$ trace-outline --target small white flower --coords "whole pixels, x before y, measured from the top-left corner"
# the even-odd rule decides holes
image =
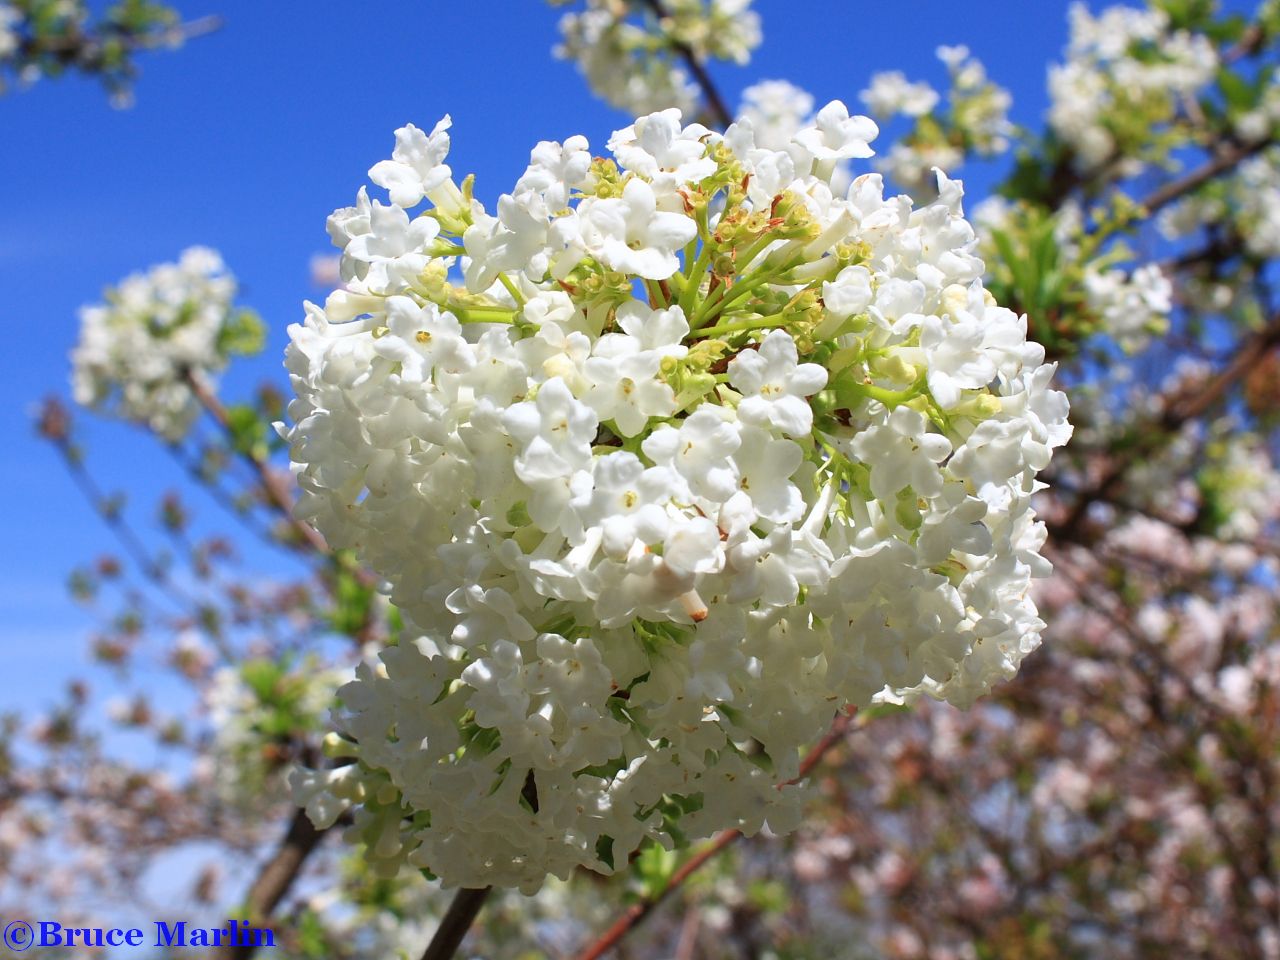
[[[447,132],[451,125],[451,118],[447,115],[435,125],[429,136],[411,123],[395,131],[396,144],[391,159],[378,162],[368,173],[374,183],[387,189],[392,203],[397,206],[407,208],[415,206],[427,195],[450,180],[452,171],[444,162],[450,147],[450,139]]]
[[[994,379],[996,372],[995,363],[983,348],[985,335],[980,326],[972,319],[955,322],[931,316],[925,318],[921,327],[920,346],[927,360],[927,382],[935,400],[946,410],[959,403],[961,390],[984,388]]]
[[[556,220],[556,226],[562,231],[575,224],[579,233],[568,242],[612,269],[652,280],[668,280],[680,267],[676,255],[698,232],[693,219],[681,214],[658,211],[654,189],[643,179],[628,180],[621,198],[584,200],[575,217]]]
[[[797,444],[789,440],[774,438],[767,430],[745,427],[740,432],[741,444],[733,456],[739,472],[738,488],[749,496],[756,513],[760,516],[775,523],[786,524],[798,520],[804,513],[804,501],[799,489],[789,481],[802,462],[803,453]]]
[[[939,102],[939,94],[926,82],[910,83],[899,70],[874,74],[869,88],[860,93],[860,98],[870,111],[880,117],[889,117],[899,114],[914,117],[928,115]]]
[[[657,352],[645,352],[618,357],[592,357],[585,362],[585,373],[591,385],[583,396],[583,401],[593,408],[601,421],[613,421],[624,438],[634,437],[643,431],[651,417],[665,417],[675,412],[675,396],[670,386],[656,378],[660,360]]]
[[[844,103],[838,100],[829,103],[818,112],[812,125],[797,132],[793,140],[807,151],[817,161],[835,161],[853,158],[866,158],[875,154],[868,144],[877,137],[879,132],[877,125],[870,118],[859,116],[850,116]]]
[[[871,490],[881,502],[892,504],[900,490],[909,485],[918,496],[935,497],[942,491],[943,479],[939,464],[951,453],[952,445],[944,436],[927,432],[925,419],[921,414],[907,407],[898,407],[889,416],[884,425],[871,427],[858,434],[850,444],[851,450],[857,457],[871,466]]]
[[[736,490],[738,477],[731,456],[741,444],[738,430],[710,405],[703,405],[681,423],[679,427],[661,426],[643,441],[642,448],[645,454],[657,464],[670,466],[693,494],[711,501],[724,501]]]
[[[369,215],[369,230],[350,239],[344,251],[346,257],[365,266],[358,272],[370,292],[391,293],[401,289],[427,265],[426,247],[439,235],[439,223],[432,218],[420,217],[411,220],[403,209],[394,205],[385,206],[374,200]]]
[[[798,364],[798,353],[794,340],[782,330],[774,330],[767,336],[756,351],[744,351],[728,365],[730,384],[744,396],[737,410],[743,422],[758,425],[770,425],[791,436],[804,436],[812,430],[812,410],[807,401],[808,397],[821,391],[827,383],[827,371],[819,365],[810,363]]]

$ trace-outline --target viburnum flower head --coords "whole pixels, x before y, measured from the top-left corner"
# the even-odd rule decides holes
[[[592,157],[582,136],[535,146],[527,169],[491,215],[446,165],[444,123],[429,136],[406,126],[372,178],[390,189],[390,207],[364,193],[329,220],[347,283],[291,330],[289,446],[301,488],[300,515],[379,574],[409,629],[342,690],[329,752],[355,761],[328,771],[297,771],[295,793],[322,825],[354,806],[352,834],[381,871],[411,864],[458,886],[511,885],[529,891],[581,867],[609,874],[645,841],[670,845],[725,829],[789,831],[798,821],[798,757],[843,708],[929,695],[964,705],[1015,671],[1043,628],[1028,594],[1044,534],[1030,507],[1037,472],[1070,435],[1066,404],[1024,322],[986,293],[959,185],[939,172],[938,200],[917,210],[868,173],[837,192],[830,181],[844,160],[869,156],[875,125],[833,102],[778,150],[755,144],[750,123],[716,134],[670,110],[642,117],[609,139],[609,156]]]

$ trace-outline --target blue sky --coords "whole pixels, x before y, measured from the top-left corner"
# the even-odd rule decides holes
[[[409,120],[428,129],[446,111],[454,116],[452,165],[456,173],[476,172],[478,195],[490,202],[520,174],[535,141],[583,132],[598,147],[625,118],[592,98],[572,65],[552,60],[558,12],[534,0],[477,0],[467,4],[396,0],[375,3],[236,0],[175,0],[187,17],[221,13],[224,29],[177,52],[146,56],[133,109],[114,110],[94,83],[71,78],[0,98],[0,313],[10,334],[0,364],[0,501],[7,505],[0,540],[0,708],[47,705],[68,676],[81,671],[92,618],[69,603],[62,585],[71,567],[116,547],[31,426],[30,409],[47,393],[67,394],[67,354],[76,339],[76,309],[124,274],[173,257],[192,243],[216,246],[241,281],[244,301],[260,310],[271,331],[268,349],[228,378],[223,394],[231,398],[265,376],[284,384],[280,361],[287,325],[298,319],[309,289],[308,258],[328,249],[323,220],[331,209],[351,202],[370,165],[390,154],[394,129]],[[966,43],[1014,97],[1014,120],[1038,128],[1045,108],[1044,71],[1065,44],[1067,3],[1056,0],[983,0],[963,5],[937,0],[862,5],[800,0],[758,0],[766,40],[749,67],[714,69],[731,104],[745,86],[762,78],[785,78],[811,91],[820,103],[840,97],[855,108],[858,93],[876,70],[897,69],[942,86],[944,71],[932,53],[938,44]],[[108,486],[128,488],[137,526],[152,530],[155,497],[182,480],[161,451],[135,430],[86,418],[82,424],[95,474]],[[963,171],[977,197],[991,172]],[[202,517],[216,519],[214,504],[193,498]],[[250,562],[267,566],[271,556],[254,554]]]

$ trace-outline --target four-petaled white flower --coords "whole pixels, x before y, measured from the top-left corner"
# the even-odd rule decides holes
[[[737,487],[738,475],[731,456],[742,443],[740,433],[716,408],[703,405],[677,427],[661,426],[642,442],[643,452],[655,463],[671,467],[683,482],[683,486],[695,496],[712,501],[721,501],[730,497]]]

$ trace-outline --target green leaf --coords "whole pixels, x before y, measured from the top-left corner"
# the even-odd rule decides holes
[[[1233,112],[1245,112],[1254,105],[1256,98],[1256,93],[1252,85],[1240,76],[1228,69],[1223,68],[1218,71],[1218,84],[1228,105]]]
[[[249,309],[241,309],[230,315],[218,333],[217,348],[221,354],[247,356],[260,352],[265,344],[266,328],[264,323],[256,312]]]
[[[679,859],[675,851],[670,851],[655,843],[651,843],[640,850],[634,862],[633,868],[643,895],[648,898],[654,898],[664,889],[678,867]]]
[[[283,667],[273,661],[264,659],[247,660],[241,667],[241,676],[247,686],[251,689],[261,702],[267,703],[273,700],[277,686],[284,675]]]
[[[253,456],[257,456],[264,453],[268,437],[268,425],[260,417],[256,409],[248,404],[238,404],[227,408],[227,428],[231,438],[233,448],[240,453]]]
[[[369,621],[370,609],[374,595],[374,589],[362,583],[354,571],[344,566],[337,569],[334,575],[335,579],[333,593],[334,605],[329,614],[330,625],[337,632],[353,636],[363,630]]]

